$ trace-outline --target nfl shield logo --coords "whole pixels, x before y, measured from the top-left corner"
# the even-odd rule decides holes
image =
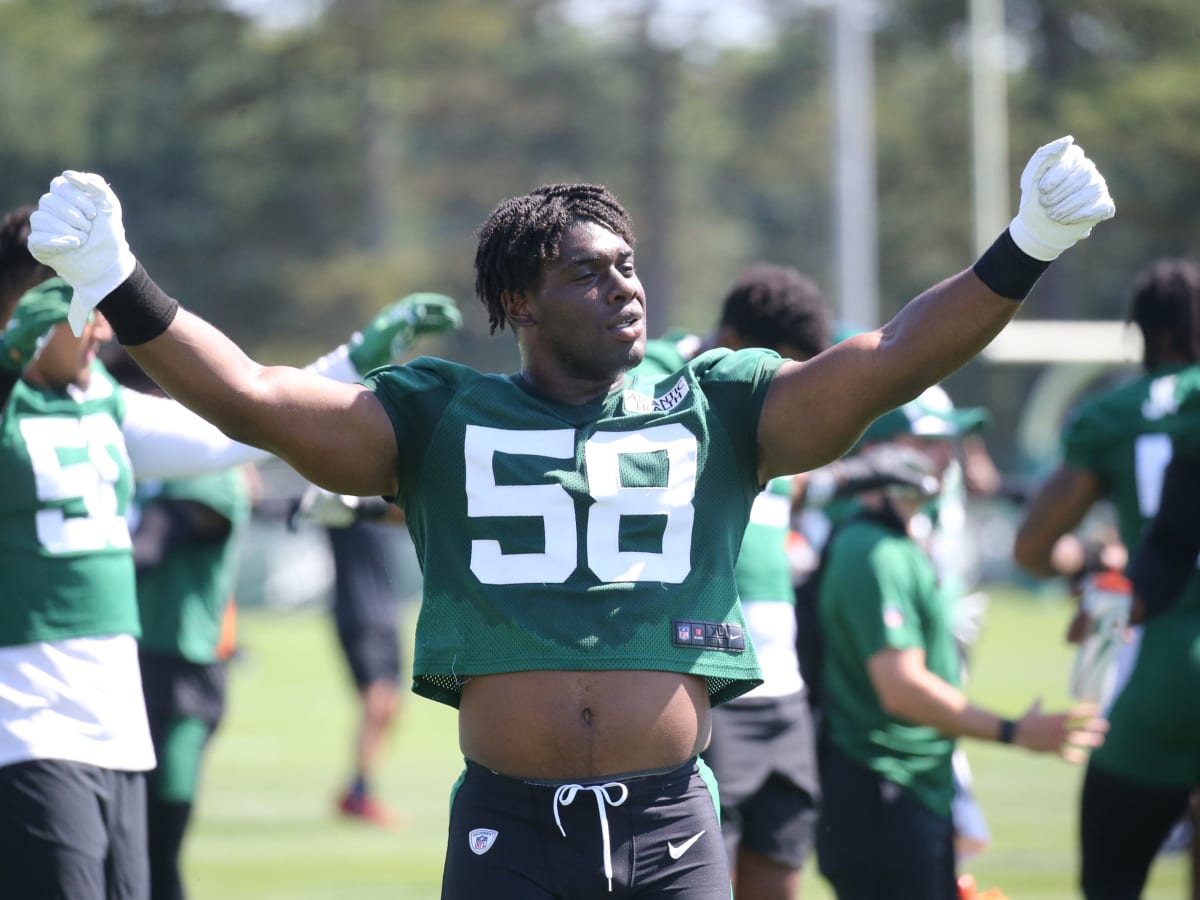
[[[688,641],[690,629],[688,624],[684,623],[680,623],[677,627],[678,639],[681,641]]]
[[[471,849],[475,854],[481,855],[485,853],[492,847],[498,834],[496,830],[484,828],[478,828],[469,832],[469,844]]]

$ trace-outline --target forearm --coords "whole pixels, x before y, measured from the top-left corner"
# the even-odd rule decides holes
[[[893,680],[888,690],[880,695],[881,702],[888,714],[919,724],[931,727],[948,736],[976,738],[982,740],[996,740],[1000,732],[1002,717],[972,704],[960,689],[923,668],[901,679]]]
[[[860,437],[866,425],[885,412],[901,405],[960,367],[988,343],[1015,315],[1020,305],[991,291],[970,269],[942,282],[911,301],[882,329],[853,336],[803,363],[784,363],[771,383],[759,421],[760,478],[817,469],[846,452]]]
[[[392,495],[396,488],[396,447],[394,433],[381,404],[360,385],[346,385],[297,368],[258,365],[212,325],[180,308],[166,327],[150,340],[126,346],[132,357],[176,399],[234,440],[277,454],[308,480],[337,492],[358,495]],[[147,279],[133,289],[152,292],[159,290]],[[106,304],[126,291],[128,281],[106,298]]]
[[[1019,301],[996,294],[970,268],[930,288],[904,306],[881,330],[877,362],[889,376],[879,386],[883,393],[875,400],[884,410],[893,408],[915,397],[927,386],[941,381],[967,363],[994,339],[1020,309]]]

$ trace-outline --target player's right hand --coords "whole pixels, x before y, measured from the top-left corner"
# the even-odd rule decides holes
[[[1042,713],[1041,700],[1036,700],[1018,722],[1014,740],[1015,744],[1035,752],[1056,753],[1069,763],[1079,764],[1085,761],[1089,752],[1103,744],[1109,722],[1099,715],[1099,707],[1093,703],[1077,703],[1064,713]]]
[[[0,371],[18,375],[35,359],[58,325],[66,320],[73,290],[61,279],[55,278],[47,281],[25,293],[19,300],[13,313],[0,335]]]
[[[85,323],[97,304],[130,276],[136,267],[136,261],[126,241],[120,202],[111,188],[99,175],[68,170],[51,181],[49,191],[43,194],[30,218],[31,232],[28,239],[28,249],[37,260],[53,268],[75,291],[67,319],[75,335],[81,335]]]
[[[1033,258],[1047,262],[1056,259],[1062,252],[1090,234],[1094,226],[1116,214],[1104,177],[1069,134],[1041,147],[1035,152],[1023,170],[1020,181],[1021,195],[1019,210],[1009,226],[1010,236],[1020,249]]]

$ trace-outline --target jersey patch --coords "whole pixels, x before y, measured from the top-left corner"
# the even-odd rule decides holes
[[[488,851],[493,845],[498,835],[497,831],[493,829],[483,828],[477,828],[469,832],[469,844],[471,851],[477,855],[482,855]]]
[[[626,391],[623,396],[624,405],[627,410],[634,413],[669,412],[679,405],[691,392],[685,378],[681,377],[671,389],[657,399],[653,399],[635,391]]]
[[[673,643],[677,646],[690,646],[739,653],[746,649],[744,631],[742,627],[737,624],[674,620],[672,624],[673,630]]]

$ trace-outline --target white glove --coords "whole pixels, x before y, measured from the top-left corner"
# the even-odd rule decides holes
[[[1057,258],[1062,252],[1089,235],[1094,225],[1113,216],[1115,208],[1104,178],[1090,160],[1069,134],[1039,148],[1027,163],[1020,180],[1021,194],[1019,209],[1009,226],[1010,235],[1021,250],[1033,258],[1048,262]]]
[[[136,268],[136,261],[126,241],[119,199],[100,175],[68,170],[51,181],[50,190],[40,198],[37,210],[30,217],[29,251],[39,261],[51,267],[72,286],[74,293],[67,319],[75,335],[80,336],[91,312],[100,301],[128,278]]]
[[[336,494],[311,484],[299,498],[289,518],[289,526],[295,531],[300,521],[329,528],[343,528],[351,525],[358,520],[357,505],[358,498],[346,495]]]

